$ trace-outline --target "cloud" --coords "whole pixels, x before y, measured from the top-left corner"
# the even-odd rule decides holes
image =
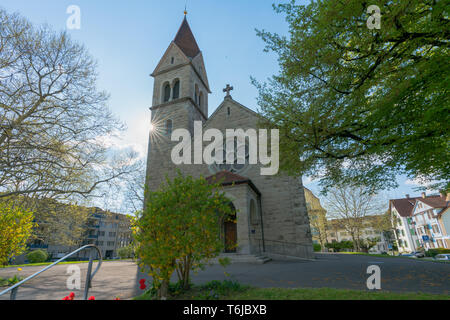
[[[406,179],[404,183],[407,185],[413,186],[419,188],[424,187],[422,188],[426,188],[427,191],[433,192],[437,192],[440,190],[432,189],[434,188],[430,187],[438,181],[430,181],[419,178],[415,178],[413,179]]]

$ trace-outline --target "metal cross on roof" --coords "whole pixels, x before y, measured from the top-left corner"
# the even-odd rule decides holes
[[[222,89],[224,90],[222,91],[227,93],[226,97],[230,97],[230,91],[234,90],[234,88],[228,84],[227,83],[226,88]]]

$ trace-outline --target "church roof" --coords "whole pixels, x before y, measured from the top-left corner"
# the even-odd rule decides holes
[[[246,184],[248,184],[258,195],[262,194],[260,192],[252,182],[250,179],[231,172],[225,170],[217,173],[206,178],[206,180],[210,183],[219,183],[223,186],[233,185]]]
[[[198,46],[194,36],[188,23],[186,17],[185,17],[175,37],[174,42],[183,52],[188,58],[193,58],[199,54],[200,50]]]

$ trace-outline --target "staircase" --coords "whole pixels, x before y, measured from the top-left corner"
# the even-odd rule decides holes
[[[210,263],[217,264],[219,263],[219,259],[228,258],[230,259],[231,264],[238,263],[244,263],[263,264],[273,260],[262,254],[246,254],[226,253],[222,253],[217,258],[210,260]]]

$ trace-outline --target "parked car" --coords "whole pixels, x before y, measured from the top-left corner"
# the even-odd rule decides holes
[[[406,257],[416,258],[416,256],[414,254],[410,253],[403,253],[399,254],[399,256]]]
[[[449,261],[450,259],[450,254],[439,254],[435,256],[434,259],[439,260],[444,260]]]
[[[425,253],[421,251],[415,251],[417,252],[412,252],[413,255],[418,258],[422,258],[425,257]]]

